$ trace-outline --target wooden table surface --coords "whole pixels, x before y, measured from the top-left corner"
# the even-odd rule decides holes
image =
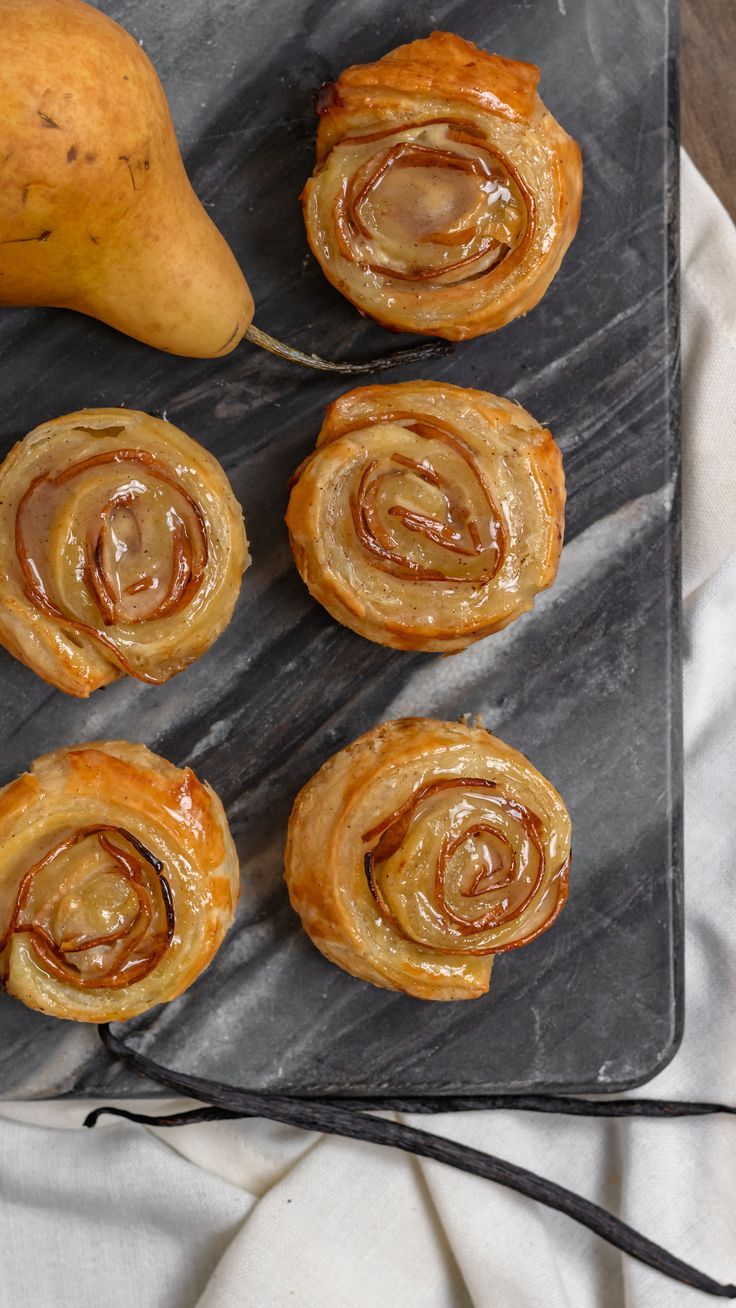
[[[733,73],[736,60],[736,0],[681,0],[681,124],[683,145],[731,214],[736,219],[736,78]]]

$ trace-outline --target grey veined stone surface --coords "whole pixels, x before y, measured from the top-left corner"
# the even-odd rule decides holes
[[[218,363],[168,358],[73,314],[39,310],[1,312],[2,452],[38,422],[83,406],[122,404],[171,418],[220,458],[244,507],[254,560],[230,628],[206,656],[163,688],[123,680],[83,703],[64,697],[0,651],[4,782],[45,750],[94,738],[138,738],[178,764],[190,763],[223,797],[241,855],[244,887],[235,925],[211,969],[179,1001],[129,1026],[135,1045],[168,1066],[258,1089],[369,1094],[550,1088],[607,1090],[648,1078],[676,1049],[681,1011],[679,621],[675,194],[676,190],[674,41],[666,0],[507,0],[444,0],[401,7],[390,0],[347,0],[319,5],[302,0],[169,0],[151,7],[136,0],[110,0],[103,7],[141,39],[163,78],[193,184],[247,271],[262,329],[327,356],[370,357],[404,343],[363,318],[327,284],[306,246],[297,197],[314,161],[312,91],[345,67],[442,26],[500,53],[540,64],[542,98],[584,149],[585,193],[580,231],[550,292],[527,318],[396,379],[421,375],[511,395],[551,428],[563,449],[568,483],[567,543],[557,584],[513,627],[449,659],[384,650],[341,628],[312,602],[293,565],[283,520],[289,475],[313,445],[325,404],[347,387],[345,381],[283,364],[245,344]],[[281,875],[285,826],[296,791],[330,754],[382,719],[412,713],[451,718],[470,712],[528,755],[564,794],[575,822],[571,898],[554,930],[497,961],[488,998],[439,1006],[383,992],[346,976],[316,953],[289,906]],[[7,1096],[156,1091],[105,1056],[95,1030],[50,1020],[0,996],[0,1091]]]

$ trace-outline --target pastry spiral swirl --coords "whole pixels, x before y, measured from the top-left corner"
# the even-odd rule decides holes
[[[53,1016],[91,1022],[124,1020],[172,998],[188,987],[213,958],[232,919],[239,886],[239,863],[222,805],[214,792],[187,769],[179,769],[141,745],[116,741],[68,747],[37,759],[30,770],[0,791],[0,977],[7,990],[31,1007]]]
[[[549,286],[575,233],[580,209],[582,178],[580,150],[545,107],[537,93],[538,68],[491,55],[453,34],[438,32],[392,51],[375,63],[350,67],[318,95],[317,167],[302,196],[308,240],[329,281],[362,311],[390,328],[463,339],[496,330],[535,305]]]
[[[13,448],[0,468],[0,642],[48,682],[67,693],[81,697],[125,674],[156,685],[165,681],[206,651],[229,622],[249,559],[242,514],[222,468],[209,452],[168,422],[122,408],[79,411],[38,427]]]
[[[311,939],[326,957],[356,977],[424,999],[450,1000],[476,997],[488,991],[493,955],[530,942],[557,919],[568,893],[571,823],[561,797],[525,757],[479,727],[421,719],[401,719],[373,729],[331,758],[300,792],[291,814],[285,860],[289,897]]]
[[[361,387],[342,396],[328,408],[316,449],[296,473],[286,514],[296,564],[312,595],[340,622],[373,641],[398,648],[452,652],[502,628],[532,606],[536,593],[551,584],[556,574],[563,536],[565,493],[561,454],[551,435],[520,406],[488,393],[430,381]]]

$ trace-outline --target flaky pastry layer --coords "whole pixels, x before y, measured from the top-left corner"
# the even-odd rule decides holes
[[[475,998],[488,990],[493,956],[534,939],[554,922],[566,901],[569,875],[571,824],[565,805],[553,786],[519,753],[480,727],[420,718],[390,721],[366,733],[327,762],[299,793],[290,818],[285,858],[286,880],[292,903],[312,941],[325,956],[355,977],[423,999],[448,1000]]]
[[[314,453],[306,459],[294,478],[286,519],[296,564],[312,595],[340,622],[373,641],[398,648],[452,653],[503,627],[532,607],[536,594],[551,584],[557,571],[564,530],[565,483],[560,451],[551,435],[520,406],[489,393],[439,382],[416,382],[358,387],[329,405]]]
[[[50,684],[80,698],[126,674],[156,685],[167,680],[205,652],[229,622],[250,557],[241,512],[222,467],[208,451],[170,423],[130,409],[87,409],[44,423],[14,446],[0,468],[0,642]]]
[[[457,341],[496,330],[535,306],[558,270],[578,225],[582,190],[580,149],[545,107],[537,92],[538,68],[491,55],[453,34],[437,32],[394,50],[375,63],[350,67],[320,93],[316,168],[302,195],[309,244],[331,283],[361,310],[389,328],[438,335]]]
[[[8,991],[33,1008],[53,1016],[87,1022],[123,1021],[183,992],[212,960],[232,920],[239,889],[239,862],[223,808],[216,794],[187,768],[180,769],[138,744],[112,740],[67,747],[38,758],[29,770],[0,791],[0,978]]]

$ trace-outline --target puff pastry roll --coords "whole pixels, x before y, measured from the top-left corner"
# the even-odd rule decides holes
[[[489,393],[431,381],[361,387],[342,396],[328,408],[315,452],[302,465],[294,479],[286,518],[296,564],[312,595],[340,622],[377,643],[404,649],[453,652],[499,629],[533,606],[535,594],[552,583],[556,574],[563,536],[565,491],[561,454],[553,438],[520,406]]]
[[[214,956],[231,922],[239,886],[239,863],[223,808],[216,794],[187,768],[181,770],[138,744],[115,741],[64,748],[38,759],[26,773],[0,791],[0,977],[7,990],[29,1006],[54,1016],[88,1022],[124,1020],[176,996],[191,984]]]
[[[538,68],[491,55],[453,34],[438,32],[392,51],[375,63],[350,67],[318,94],[317,166],[302,195],[308,240],[328,279],[360,310],[391,329],[434,334],[458,341],[495,330],[534,307],[550,284],[575,233],[580,213],[582,174],[580,149],[550,114],[537,94]]]
[[[494,954],[528,943],[555,922],[568,894],[571,824],[565,805],[550,783],[519,753],[480,727],[422,719],[393,720],[365,734],[329,760],[299,793],[291,815],[285,858],[287,884],[292,903],[312,941],[326,957],[356,977],[423,999],[448,1000],[476,998],[488,990]]]
[[[40,425],[13,448],[0,468],[0,643],[52,685],[79,698],[125,674],[156,684],[164,682],[207,650],[229,622],[249,558],[242,514],[223,469],[209,452],[170,423],[135,411],[114,408],[83,410]]]

